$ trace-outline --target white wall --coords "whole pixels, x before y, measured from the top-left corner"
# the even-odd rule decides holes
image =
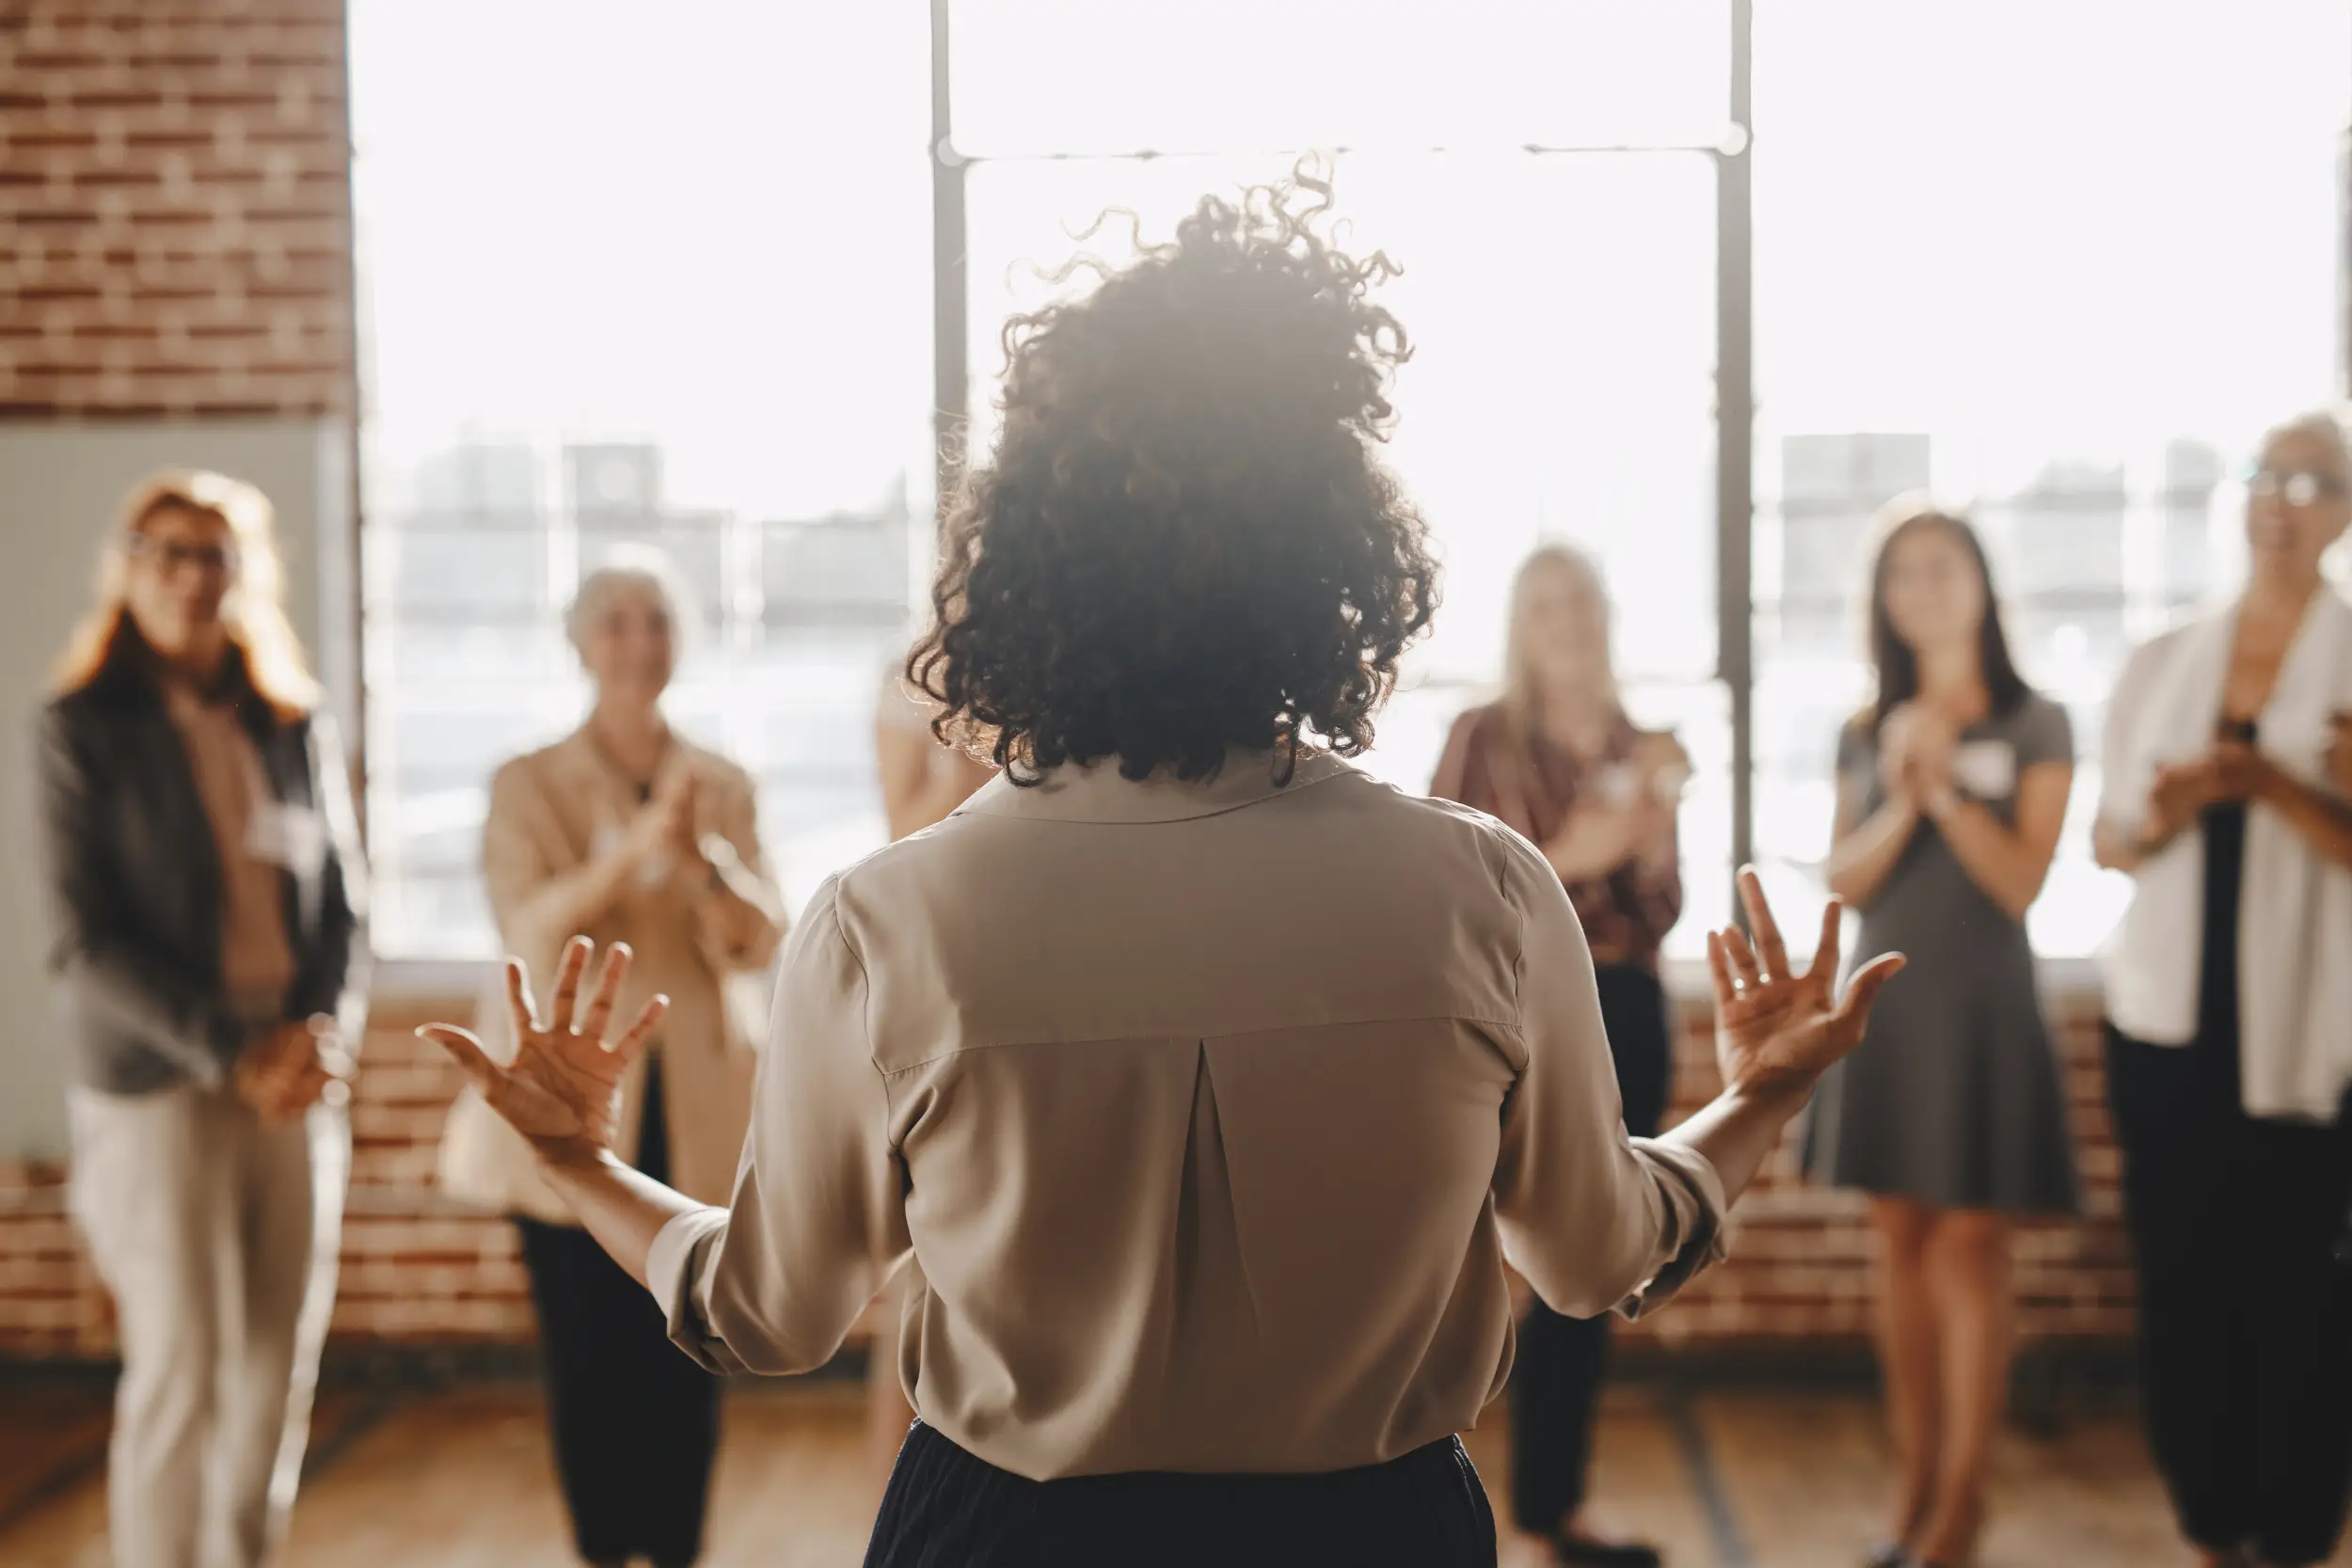
[[[347,736],[356,736],[357,630],[349,426],[343,420],[306,419],[0,426],[0,1159],[63,1154],[65,1056],[46,978],[47,927],[37,876],[31,734],[50,662],[88,597],[99,545],[121,497],[146,472],[166,466],[212,467],[257,483],[276,504],[294,624],[318,665]]]

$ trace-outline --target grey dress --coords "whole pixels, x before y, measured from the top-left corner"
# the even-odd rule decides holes
[[[1898,949],[1910,958],[1905,971],[1880,994],[1862,1045],[1823,1081],[1808,1129],[1805,1164],[1816,1179],[1881,1195],[1910,1196],[1937,1206],[2031,1213],[2071,1213],[2078,1205],[2076,1177],[2059,1076],[2026,931],[1971,879],[1933,824],[1922,821],[1861,920],[1854,963]],[[2008,823],[2014,821],[2017,779],[2031,766],[2073,759],[2071,726],[2063,707],[2030,693],[2019,706],[1965,729],[1954,768],[1957,787]],[[1862,788],[1866,816],[1884,803],[1875,730],[1858,721],[1840,737],[1840,778]]]

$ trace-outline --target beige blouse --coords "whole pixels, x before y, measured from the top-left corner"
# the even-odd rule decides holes
[[[578,930],[564,914],[577,905],[577,879],[640,808],[638,789],[582,732],[504,765],[494,777],[484,838],[484,875],[502,945],[546,986],[564,944],[574,934],[588,934],[599,946],[626,941],[635,953],[614,1016],[628,1019],[656,991],[672,998],[659,1038],[670,1164],[670,1185],[703,1201],[723,1202],[733,1182],[749,1117],[754,1060],[766,1006],[733,1005],[730,992],[758,982],[782,941],[781,903],[760,850],[752,782],[739,767],[679,740],[668,766],[694,768],[700,777],[694,835],[719,834],[758,889],[764,911],[713,885],[708,864],[687,856],[631,884],[603,917]],[[641,1061],[624,1080],[619,1154],[633,1161],[640,1132]],[[566,1219],[560,1201],[536,1181],[517,1201],[538,1218]],[[504,1010],[502,983],[478,1011],[478,1024],[495,1028]]]
[[[1030,1478],[1127,1471],[1321,1471],[1382,1462],[1471,1424],[1502,1386],[1514,1345],[1505,1254],[1550,1305],[1584,1316],[1661,1298],[1718,1254],[1724,1194],[1713,1168],[1692,1149],[1627,1138],[1587,950],[1559,879],[1528,843],[1474,811],[1402,793],[1329,756],[1304,757],[1288,787],[1275,787],[1263,754],[1239,753],[1208,784],[1122,781],[1112,767],[1061,769],[1036,789],[994,780],[942,825],[874,854],[821,887],[790,944],[733,1207],[680,1215],[655,1241],[648,1275],[678,1343],[713,1370],[790,1372],[822,1364],[890,1270],[910,1267],[900,1370],[921,1418],[980,1458]]]
[[[255,746],[232,704],[208,702],[181,681],[165,684],[167,708],[186,750],[199,796],[214,836],[222,875],[221,965],[224,994],[249,1018],[274,1017],[294,977],[295,962],[286,927],[285,882],[281,865],[255,852],[256,815],[275,805]]]

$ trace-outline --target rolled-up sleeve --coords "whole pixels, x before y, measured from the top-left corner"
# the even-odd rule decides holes
[[[730,1207],[693,1211],[674,1219],[660,1232],[647,1259],[648,1285],[667,1315],[672,1340],[714,1372],[782,1374],[810,1370],[827,1361],[908,1248],[901,1165],[890,1141],[888,1095],[867,1038],[866,974],[840,925],[837,878],[820,887],[787,945],[768,1046],[757,1068],[753,1117]]]
[[[1520,914],[1522,941],[1518,960],[1518,1078],[1506,1104],[1494,1191],[1506,1254],[1545,1303],[1566,1315],[1590,1317],[1613,1308],[1629,1318],[1663,1302],[1697,1273],[1723,1257],[1726,1201],[1720,1178],[1707,1158],[1686,1146],[1629,1137],[1588,945],[1559,879],[1530,846],[1511,836],[1505,840],[1504,889]]]

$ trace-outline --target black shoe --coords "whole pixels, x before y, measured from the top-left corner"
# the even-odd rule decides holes
[[[1642,1542],[1606,1542],[1587,1537],[1557,1536],[1550,1541],[1554,1560],[1570,1568],[1662,1568],[1662,1555],[1656,1546]]]
[[[1906,1548],[1899,1544],[1886,1543],[1873,1547],[1864,1560],[1863,1568],[1907,1568],[1912,1560]]]

